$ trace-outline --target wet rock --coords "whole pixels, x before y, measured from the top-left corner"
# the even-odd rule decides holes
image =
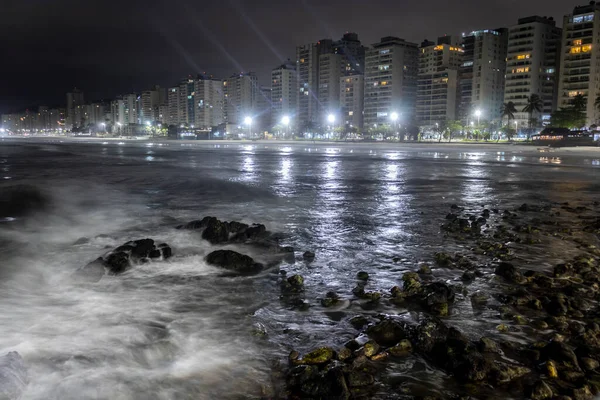
[[[554,394],[552,390],[548,384],[542,380],[540,380],[535,383],[531,389],[529,396],[532,400],[541,400],[553,398]]]
[[[385,352],[381,352],[377,354],[376,354],[371,357],[370,356],[371,361],[384,361],[388,359],[389,357],[389,353]]]
[[[505,384],[517,378],[519,378],[531,372],[530,369],[522,366],[514,365],[502,364],[498,364],[493,367],[492,373],[490,373],[492,380],[499,384]]]
[[[580,363],[583,368],[588,371],[593,371],[597,369],[600,365],[598,361],[591,358],[585,357],[584,357],[580,359]]]
[[[213,244],[219,244],[229,242],[244,242],[250,240],[256,240],[266,236],[266,226],[259,224],[249,225],[233,221],[231,222],[221,221],[214,217],[206,217],[201,220],[196,220],[184,225],[178,226],[177,229],[198,230],[202,229],[202,238]]]
[[[429,265],[425,264],[422,264],[419,268],[419,273],[423,275],[428,275],[432,274],[432,271]]]
[[[444,283],[440,282],[436,282],[424,286],[421,294],[420,295],[420,299],[422,304],[426,309],[435,314],[440,316],[444,316],[448,315],[448,304],[454,302],[455,294],[453,289]]]
[[[319,371],[317,367],[312,365],[298,365],[290,370],[286,378],[288,386],[292,387],[301,385],[310,380],[315,379],[318,375]]]
[[[580,388],[573,389],[572,394],[572,396],[574,400],[592,400],[594,396],[590,389],[591,388],[587,385],[584,386]]]
[[[502,277],[507,280],[511,282],[517,283],[521,283],[525,280],[520,271],[516,269],[513,265],[507,262],[502,262],[495,268],[495,274]]]
[[[372,375],[365,372],[357,371],[351,371],[348,375],[348,385],[351,387],[362,387],[372,385],[375,381]]]
[[[412,345],[410,341],[406,339],[402,339],[398,344],[389,348],[388,351],[390,354],[396,357],[403,357],[407,355],[411,352],[412,352]]]
[[[420,279],[417,273],[413,272],[408,272],[403,275],[402,279],[404,283],[403,284],[403,289],[405,293],[409,295],[413,295],[418,293],[421,287]]]
[[[165,243],[161,244],[157,247],[152,239],[141,239],[128,242],[118,247],[106,255],[95,260],[76,271],[75,276],[77,279],[90,282],[97,282],[106,273],[113,275],[119,275],[126,271],[134,265],[141,264],[146,262],[151,259],[166,259],[172,256],[171,248]]]
[[[434,259],[435,259],[436,264],[442,267],[448,267],[451,265],[452,261],[452,257],[446,253],[438,252],[439,253],[435,253]]]
[[[549,327],[548,323],[542,320],[536,320],[532,322],[532,326],[540,330],[545,330],[549,328]]]
[[[356,316],[352,318],[351,318],[349,322],[356,329],[361,329],[366,325],[370,322],[369,321],[366,317],[362,316]]]
[[[296,274],[291,276],[282,282],[281,289],[284,294],[288,294],[299,293],[304,291],[304,278],[300,275]]]
[[[509,331],[509,327],[508,326],[504,324],[501,324],[496,327],[496,329],[500,332],[507,332]]]
[[[263,269],[263,265],[254,261],[251,257],[231,250],[217,250],[207,255],[205,259],[207,263],[241,274],[254,274],[259,272]]]
[[[344,347],[338,351],[337,356],[338,360],[342,361],[346,361],[351,358],[352,358],[352,350],[346,347]]]
[[[477,291],[471,295],[471,302],[475,305],[479,305],[479,306],[487,304],[489,297],[490,296],[485,293],[480,291]]]
[[[362,353],[367,357],[371,357],[378,353],[380,349],[380,346],[373,340],[371,340],[364,344]]]
[[[334,306],[338,304],[340,300],[340,298],[335,292],[331,291],[326,293],[325,297],[321,300],[321,305],[324,307],[330,307]]]
[[[461,279],[464,282],[471,282],[476,279],[474,278],[476,277],[474,272],[470,271],[466,271],[462,274]]]
[[[300,361],[303,364],[308,365],[312,365],[325,364],[333,358],[335,353],[334,350],[328,347],[321,347],[310,352],[303,357]]]
[[[14,351],[8,353],[5,355],[0,357],[0,399],[20,399],[22,394],[26,387],[29,381],[27,368],[23,359],[19,353]]]
[[[482,337],[479,341],[478,346],[479,351],[483,353],[500,353],[500,349],[497,344],[496,342],[491,339],[486,337]]]
[[[315,258],[316,257],[314,252],[309,251],[305,251],[303,254],[303,259],[308,262],[312,262]]]
[[[569,310],[568,305],[568,300],[565,295],[561,293],[557,293],[549,297],[549,302],[545,303],[545,308],[551,315],[558,316],[563,316],[567,314]]]
[[[385,319],[369,327],[365,333],[379,344],[385,346],[392,346],[405,338],[405,326],[399,322],[389,319]]]
[[[357,273],[357,279],[363,281],[367,281],[369,279],[369,275],[368,273],[364,271],[361,271]]]

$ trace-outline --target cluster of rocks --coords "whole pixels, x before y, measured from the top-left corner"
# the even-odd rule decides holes
[[[156,245],[153,239],[139,239],[141,240],[130,241],[118,247],[81,268],[76,273],[76,277],[88,281],[99,281],[105,274],[114,275],[118,275],[124,273],[133,266],[143,264],[153,260],[164,260],[172,257],[172,250],[170,246],[165,243]]]
[[[397,319],[380,314],[375,323],[370,316],[358,315],[347,321],[361,332],[341,349],[317,348],[301,357],[296,351],[291,352],[286,378],[287,398],[369,398],[377,389],[380,373],[387,363],[393,363],[413,352],[452,377],[466,389],[456,396],[488,396],[490,388],[506,394],[498,396],[543,399],[586,400],[600,394],[600,273],[598,242],[600,235],[600,216],[589,216],[590,208],[565,205],[559,207],[523,205],[513,210],[483,209],[473,212],[453,206],[441,230],[451,240],[457,240],[465,251],[461,254],[436,253],[432,259],[437,268],[462,271],[453,284],[434,280],[430,266],[424,264],[416,271],[402,275],[402,283],[388,291],[365,291],[370,276],[365,271],[357,274],[358,283],[352,292],[358,298],[377,304],[394,305],[422,312],[420,321]],[[497,326],[496,340],[489,336],[472,339],[440,319],[449,315],[458,291],[465,296],[469,294],[469,285],[476,280],[485,280],[490,289],[490,295],[477,291],[470,295],[473,310],[481,307],[496,311],[504,322]],[[563,239],[582,254],[545,271],[527,268],[527,248],[548,240]],[[295,275],[282,284],[283,291],[301,292],[304,279]],[[337,294],[329,292],[320,300],[323,307],[335,305],[341,300]],[[530,341],[511,340],[512,332],[529,335]],[[561,215],[570,221],[566,227],[555,219]]]
[[[294,258],[294,248],[279,246],[277,237],[267,231],[265,226],[260,224],[249,225],[234,221],[221,221],[214,217],[206,217],[201,220],[197,220],[177,227],[177,229],[194,230],[200,230],[202,238],[214,245],[233,245],[246,246],[254,250],[266,253],[268,258],[273,265],[277,264],[286,259]],[[153,261],[166,260],[174,254],[171,248],[167,243],[155,244],[154,239],[142,239],[128,242],[118,247],[81,268],[75,274],[76,278],[86,281],[97,282],[106,274],[113,275],[122,274],[134,266]],[[250,256],[228,249],[219,249],[208,254],[205,258],[207,263],[237,274],[255,274],[263,270],[265,265],[256,261]],[[314,254],[310,253],[306,257],[314,259]],[[83,244],[86,240],[80,240],[75,244]]]

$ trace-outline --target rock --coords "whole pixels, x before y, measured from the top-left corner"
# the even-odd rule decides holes
[[[532,322],[532,326],[540,330],[545,330],[549,328],[549,324],[542,320],[536,320]]]
[[[515,365],[501,364],[497,364],[493,369],[492,373],[494,381],[499,384],[505,384],[517,378],[519,378],[531,372],[531,369],[521,366]]]
[[[488,302],[489,298],[487,294],[480,291],[477,291],[471,295],[471,302],[475,305],[480,305],[478,306],[484,305]]]
[[[449,267],[452,261],[452,257],[446,253],[438,252],[439,253],[435,253],[434,259],[435,259],[436,264],[442,267]]]
[[[554,394],[552,390],[548,384],[542,380],[540,380],[535,383],[531,389],[529,396],[532,400],[540,400],[553,398]]]
[[[495,274],[502,277],[507,280],[514,283],[521,283],[525,280],[520,271],[519,271],[511,264],[507,262],[502,262],[495,268]]]
[[[432,274],[432,271],[429,265],[425,264],[422,264],[419,268],[419,273],[424,275],[428,275]]]
[[[304,278],[300,275],[297,275],[297,274],[288,278],[287,281],[290,285],[295,287],[299,287],[303,286],[304,282]]]
[[[424,286],[420,296],[421,304],[429,311],[441,316],[445,316],[448,315],[448,304],[454,302],[455,294],[453,289],[444,283],[440,282],[436,282]]]
[[[367,357],[371,357],[378,353],[380,349],[380,346],[373,340],[369,340],[368,342],[364,344],[363,349],[363,354]]]
[[[392,347],[388,348],[389,353],[396,357],[403,357],[407,355],[411,352],[412,352],[412,345],[410,341],[406,339],[402,339],[399,343]]]
[[[351,387],[362,387],[372,385],[374,382],[374,377],[366,372],[356,371],[351,371],[348,375],[348,385]]]
[[[558,370],[555,362],[551,360],[550,360],[546,362],[546,372],[548,376],[549,377],[554,379],[558,378]]]
[[[528,322],[528,320],[524,317],[520,315],[514,315],[513,317],[513,321],[518,325],[526,325]]]
[[[316,378],[318,375],[318,367],[310,365],[298,365],[291,369],[287,375],[286,379],[288,386],[299,386],[312,379]]]
[[[364,271],[361,271],[357,273],[357,279],[364,281],[367,281],[369,279],[369,275],[368,273]]]
[[[326,293],[325,297],[321,300],[321,305],[324,307],[330,307],[334,306],[338,304],[340,299],[338,295],[335,292],[331,291]]]
[[[486,337],[481,337],[478,343],[478,348],[480,352],[485,353],[500,353],[500,350],[496,342],[491,339]]]
[[[251,257],[236,252],[231,250],[217,250],[207,255],[205,259],[207,263],[232,271],[242,274],[254,274],[259,272],[263,269],[263,265],[254,261]]]
[[[351,358],[352,356],[352,350],[346,347],[344,347],[337,352],[338,360],[343,361],[345,361]]]
[[[91,282],[97,282],[106,273],[113,275],[117,275],[121,274],[129,269],[134,265],[144,263],[151,259],[169,258],[172,254],[172,250],[167,244],[163,243],[157,247],[152,239],[142,239],[128,242],[118,247],[106,255],[95,260],[76,271],[75,276],[79,280]]]
[[[352,318],[351,318],[349,322],[356,329],[361,329],[370,322],[369,321],[369,320],[363,316],[356,316]]]
[[[23,392],[29,381],[27,368],[23,359],[19,353],[14,351],[8,353],[5,355],[0,357],[0,399],[20,399]]]
[[[312,365],[325,364],[333,358],[335,353],[334,350],[328,347],[321,347],[310,352],[303,357],[300,361],[303,364],[308,365]]]
[[[567,314],[569,310],[568,305],[568,301],[565,295],[561,293],[557,293],[549,297],[549,303],[545,304],[545,308],[551,315],[558,316],[563,316]]]
[[[591,388],[587,385],[584,386],[580,388],[574,389],[573,390],[573,399],[576,400],[589,400],[593,399],[593,394],[590,389]]]
[[[377,354],[376,354],[369,358],[373,361],[384,361],[388,359],[389,357],[389,353],[385,352],[381,352]]]
[[[500,332],[507,332],[509,331],[509,327],[508,326],[504,324],[501,324],[496,327],[496,329]]]
[[[303,259],[308,262],[312,262],[315,258],[315,253],[310,251],[307,251],[303,253]]]
[[[379,344],[385,346],[390,346],[395,344],[405,338],[405,327],[400,323],[390,319],[385,319],[369,327],[365,333]]]
[[[544,360],[552,360],[556,362],[560,363],[566,367],[572,369],[579,371],[581,370],[579,366],[577,358],[573,350],[566,344],[561,342],[555,341],[551,341],[548,345],[543,348],[541,353]]]
[[[266,226],[259,224],[249,225],[235,221],[229,222],[225,221],[221,221],[214,217],[206,217],[201,220],[196,220],[184,225],[178,226],[177,229],[197,230],[202,229],[202,238],[213,244],[219,244],[229,242],[241,243],[250,240],[256,241],[267,236]]]
[[[580,359],[580,363],[583,368],[588,371],[593,371],[597,369],[600,365],[598,361],[591,358],[585,357],[584,357]]]
[[[403,289],[408,295],[412,295],[417,294],[421,287],[420,279],[417,273],[413,272],[408,272],[403,275],[402,279],[404,283],[403,284]]]

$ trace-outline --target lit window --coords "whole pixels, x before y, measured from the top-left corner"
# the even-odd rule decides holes
[[[443,45],[438,45],[434,47],[435,52],[436,51],[441,50],[443,50]]]
[[[583,92],[574,91],[570,91],[569,93],[568,91],[568,96],[571,97],[576,97],[576,96],[581,94],[582,96],[583,94]]]
[[[590,44],[586,45],[583,45],[581,49],[581,51],[585,53],[586,52],[590,52],[592,49],[592,45]]]
[[[349,111],[348,115],[351,116],[353,116],[353,111]]]
[[[555,73],[555,68],[548,68],[547,70],[546,68],[546,73],[551,74]]]
[[[528,59],[530,58],[530,54],[520,54],[522,55],[518,55],[517,58],[519,60]]]
[[[387,54],[391,51],[388,49],[384,49],[386,50],[380,50],[379,54],[382,55]]]
[[[382,81],[381,84],[383,86],[385,86],[389,83],[386,81]]]
[[[303,57],[301,60],[300,58],[300,63],[304,63],[305,61],[305,60]]]
[[[576,54],[581,53],[581,47],[579,46],[577,47],[573,47],[570,49],[570,53],[572,54]]]
[[[574,40],[573,43],[574,46],[582,45],[582,40],[580,39],[576,40]]]
[[[529,68],[527,67],[525,68],[517,68],[516,70],[512,70],[516,73],[522,73],[529,72]]]

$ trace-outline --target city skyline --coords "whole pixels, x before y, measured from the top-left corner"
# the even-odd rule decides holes
[[[32,0],[14,2],[0,18],[2,33],[0,43],[5,53],[3,68],[9,77],[0,98],[0,113],[19,110],[44,104],[58,106],[64,104],[64,93],[76,86],[84,90],[88,100],[110,99],[119,94],[142,91],[156,84],[167,87],[178,82],[187,75],[206,72],[222,79],[240,71],[256,71],[261,84],[269,83],[271,70],[289,59],[294,59],[296,46],[326,38],[339,39],[344,32],[356,32],[364,45],[370,46],[385,36],[393,35],[418,44],[425,39],[433,40],[442,35],[467,33],[472,30],[505,27],[516,24],[517,19],[531,15],[552,16],[562,27],[562,17],[583,1],[529,1],[526,5],[489,0],[483,7],[473,0],[450,5],[437,1],[420,4],[397,5],[389,1],[312,2],[302,1],[289,8],[272,1],[230,1],[225,4],[196,5],[185,1],[170,2],[168,6],[149,6],[136,1],[116,6],[115,2],[98,2],[96,7],[66,0],[47,4]]]

